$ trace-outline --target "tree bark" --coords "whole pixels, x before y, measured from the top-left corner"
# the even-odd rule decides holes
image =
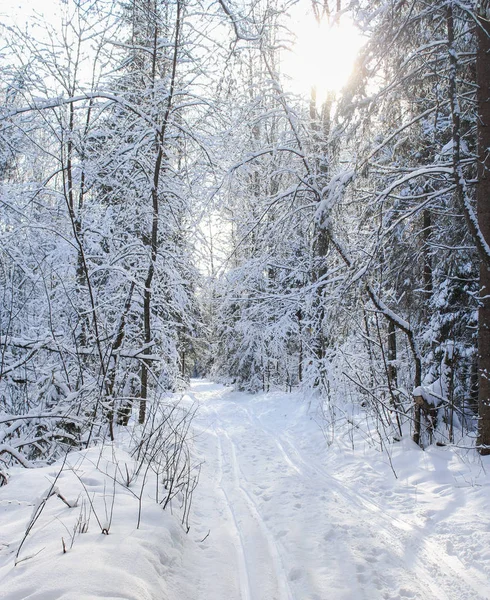
[[[490,23],[488,19],[490,15],[490,4],[489,0],[480,1],[477,29],[478,45],[476,62],[477,82],[478,172],[477,199],[477,207],[478,223],[481,234],[486,244],[490,244],[490,136]],[[478,329],[478,342],[479,426],[478,445],[480,453],[484,455],[490,454],[490,264],[481,256],[480,263],[480,299]]]
[[[428,304],[431,298],[433,289],[432,276],[432,262],[430,252],[430,241],[432,224],[431,213],[429,209],[425,209],[423,213],[423,257],[424,263],[423,268],[424,290],[425,294],[424,299],[424,303],[427,310]]]
[[[165,146],[166,134],[174,95],[180,37],[182,4],[180,0],[177,0],[175,35],[173,47],[172,67],[167,104],[161,128],[156,137],[157,154],[154,166],[151,194],[152,210],[152,220],[151,235],[149,243],[151,251],[150,262],[145,282],[143,302],[144,339],[146,347],[143,354],[149,354],[152,337],[151,317],[152,305],[152,285],[158,253],[159,201],[159,185],[162,167],[165,156]],[[148,395],[148,384],[149,362],[143,359],[141,373],[141,384],[139,414],[139,424],[144,423],[146,418],[146,407]],[[152,72],[153,82],[155,81],[157,53],[158,27],[155,23]]]
[[[396,365],[397,355],[396,330],[395,324],[391,321],[388,321],[388,350],[387,354],[388,362],[388,376],[391,388],[395,390],[398,386],[398,370]]]

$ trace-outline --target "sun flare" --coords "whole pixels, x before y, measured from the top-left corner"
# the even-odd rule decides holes
[[[312,88],[316,88],[317,102],[322,103],[329,92],[335,92],[340,91],[347,81],[352,72],[355,60],[363,42],[361,34],[351,21],[346,19],[332,24],[325,22],[317,23],[311,14],[293,20],[291,24],[296,37],[295,43],[291,50],[283,58],[283,70],[289,80],[293,91],[305,95],[309,95]]]

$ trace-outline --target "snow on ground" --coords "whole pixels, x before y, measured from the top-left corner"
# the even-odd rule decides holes
[[[199,380],[192,385],[191,395],[202,404],[196,421],[197,444],[206,460],[195,499],[194,534],[207,535],[192,559],[198,577],[193,598],[221,600],[400,600],[404,599],[475,600],[490,598],[490,479],[483,467],[490,467],[488,459],[483,462],[472,453],[462,454],[447,448],[431,448],[423,452],[407,439],[394,450],[391,459],[398,479],[394,475],[387,456],[362,443],[360,433],[354,434],[355,449],[347,429],[337,432],[329,449],[319,423],[317,411],[299,396],[277,392],[252,396]]]
[[[183,578],[181,561],[185,535],[178,521],[154,502],[154,486],[149,482],[142,488],[143,477],[134,481],[129,489],[124,483],[127,472],[131,473],[136,464],[126,452],[107,446],[101,451],[99,447],[69,454],[62,469],[60,464],[34,470],[12,469],[10,482],[0,489],[0,600],[86,600],[94,598],[144,600],[162,600],[180,598],[183,593],[192,597]],[[15,563],[17,550],[35,510],[53,488],[53,482],[62,497],[74,508],[69,508],[56,494],[49,498],[23,545]],[[138,529],[139,501],[141,495],[141,522]],[[103,528],[108,528],[108,535],[101,533]],[[63,539],[66,549],[63,553]]]
[[[489,460],[476,458],[473,452],[434,447],[422,452],[407,439],[394,447],[391,459],[362,442],[361,430],[339,429],[328,447],[316,408],[298,395],[275,392],[253,396],[202,380],[195,380],[183,401],[201,405],[195,420],[194,447],[203,462],[200,483],[194,495],[191,531],[185,535],[175,513],[165,512],[154,501],[154,489],[149,483],[140,495],[140,481],[133,481],[130,489],[114,481],[114,463],[132,466],[128,454],[106,446],[101,457],[98,448],[71,454],[55,485],[70,504],[78,494],[93,501],[103,528],[114,509],[109,535],[103,535],[93,515],[87,533],[77,534],[70,549],[73,525],[82,513],[81,500],[71,509],[55,496],[51,497],[19,553],[20,564],[13,566],[14,557],[34,508],[33,499],[50,489],[60,466],[28,471],[14,468],[10,484],[0,489],[0,599],[5,600],[41,600],[102,598],[168,600],[490,600],[490,492]],[[141,528],[137,529],[139,496],[143,499]],[[62,552],[62,536],[68,549]]]

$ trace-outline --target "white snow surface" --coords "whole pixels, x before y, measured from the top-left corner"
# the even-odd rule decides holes
[[[92,449],[71,454],[56,484],[57,489],[69,502],[82,492],[81,477],[104,526],[114,498],[114,510],[109,535],[102,535],[93,514],[87,532],[75,535],[73,546],[62,553],[61,536],[69,547],[70,534],[82,508],[69,508],[56,495],[50,498],[19,554],[20,563],[14,566],[14,556],[31,517],[37,497],[43,497],[59,471],[59,465],[33,470],[11,469],[11,482],[0,490],[0,599],[5,600],[40,600],[100,598],[142,600],[471,600],[490,599],[490,460],[461,449],[434,447],[422,451],[407,439],[395,445],[390,456],[375,449],[363,438],[361,422],[326,432],[314,400],[306,400],[299,395],[274,392],[252,396],[203,380],[194,380],[183,401],[200,405],[194,424],[194,450],[203,463],[200,483],[194,495],[191,529],[187,536],[178,522],[178,506],[164,512],[154,501],[154,488],[148,483],[142,495],[142,526],[136,529],[140,481],[132,482],[131,490],[113,480],[115,462],[131,465],[130,457],[120,448]]]

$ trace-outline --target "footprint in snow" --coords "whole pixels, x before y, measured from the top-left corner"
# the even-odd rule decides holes
[[[366,557],[366,561],[370,563],[376,563],[378,560],[376,556],[372,555]]]
[[[329,541],[335,537],[335,533],[334,529],[330,529],[329,531],[324,534],[324,539],[325,541]]]
[[[446,544],[446,550],[449,555],[454,555],[455,553],[453,544],[451,541],[447,541]]]
[[[415,598],[415,593],[412,591],[405,588],[400,588],[399,592],[400,598]]]
[[[361,564],[357,564],[356,567],[357,575],[357,579],[360,583],[364,583],[366,581],[366,577],[365,573],[366,567]]]
[[[86,486],[92,487],[93,486],[99,486],[104,484],[100,481],[94,478],[84,477],[83,477],[79,480]]]
[[[289,573],[288,577],[290,581],[295,581],[300,579],[303,575],[303,571],[299,568],[292,568]]]

